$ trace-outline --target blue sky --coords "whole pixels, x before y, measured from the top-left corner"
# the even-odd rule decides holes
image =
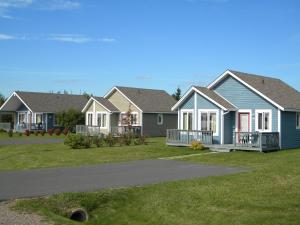
[[[101,96],[112,87],[117,85],[164,89],[171,93],[179,86],[185,91],[191,84],[206,85],[228,68],[248,72],[278,77],[300,90],[300,1],[274,0],[141,0],[0,0],[0,92],[7,96],[14,90],[39,91],[45,92],[66,90],[76,94],[85,91]]]

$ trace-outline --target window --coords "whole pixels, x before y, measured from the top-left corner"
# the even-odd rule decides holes
[[[193,113],[191,112],[183,111],[182,114],[182,129],[185,130],[192,130],[193,128]]]
[[[88,126],[92,126],[93,124],[93,114],[92,113],[88,113],[87,116],[88,116],[87,120],[87,124]]]
[[[36,118],[35,123],[39,124],[43,122],[43,114],[36,114],[36,116],[35,120]]]
[[[299,129],[300,129],[300,112],[296,113],[296,128]]]
[[[200,117],[200,124],[199,126],[201,131],[213,131],[214,135],[217,135],[218,133],[218,115],[217,117],[218,112],[215,110],[208,111],[204,110],[200,110],[202,111],[199,111]]]
[[[105,113],[97,113],[97,125],[100,127],[107,127],[107,114]]]
[[[138,113],[136,112],[132,112],[130,116],[130,121],[128,121],[127,114],[128,113],[124,112],[120,114],[120,125],[124,125],[122,126],[126,125],[125,126],[129,124],[133,125],[137,125],[138,123]]]
[[[158,125],[162,125],[163,123],[163,114],[158,114],[157,117],[157,123]]]
[[[272,114],[271,110],[256,110],[256,131],[267,132],[271,132],[272,129],[271,124],[272,120],[271,118]]]
[[[25,113],[20,113],[17,115],[19,115],[18,120],[19,125],[21,123],[26,123],[26,117]]]

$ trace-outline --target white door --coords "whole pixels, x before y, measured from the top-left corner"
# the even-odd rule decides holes
[[[250,132],[250,114],[248,113],[239,113],[239,132]]]

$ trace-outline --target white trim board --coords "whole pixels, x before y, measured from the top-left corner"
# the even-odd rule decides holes
[[[253,132],[252,119],[253,121],[252,117],[252,113],[253,114],[251,109],[241,109],[237,111],[236,110],[235,119],[235,132],[236,132],[240,131],[237,129],[239,129],[238,124],[239,126],[239,122],[238,119],[239,121],[238,114],[241,113],[249,113],[250,121],[250,132]]]
[[[212,134],[214,135],[212,136],[220,136],[221,139],[220,130],[220,110],[218,109],[199,109],[197,110],[198,118],[199,118],[198,121],[198,127],[199,129],[197,130],[201,130],[201,113],[216,113],[216,132]],[[207,119],[207,124],[209,124],[209,115]]]
[[[272,132],[273,128],[272,124],[273,122],[273,113],[271,109],[256,109],[255,112],[255,131],[258,132]],[[264,128],[261,130],[258,129],[258,114],[261,113],[269,113],[270,118],[269,119],[269,128],[270,129],[266,130]],[[263,121],[262,127],[265,123]]]
[[[31,109],[23,100],[16,92],[13,92],[11,95],[4,103],[0,108],[0,112],[2,109],[13,96],[17,96],[15,97],[19,98],[20,101],[27,107],[29,111],[33,112]]]
[[[214,81],[209,85],[208,84],[207,88],[211,89],[221,81],[227,76],[229,75],[231,76],[254,92],[259,95],[266,100],[270,102],[270,103],[274,105],[278,108],[284,111],[285,110],[284,107],[281,106],[275,102],[253,87],[238,77],[233,73],[230,71],[228,70],[226,71]]]

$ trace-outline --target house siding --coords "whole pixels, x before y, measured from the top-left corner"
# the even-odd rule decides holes
[[[144,113],[143,116],[143,134],[147,136],[155,137],[159,137],[166,136],[166,130],[169,129],[176,129],[177,125],[177,114],[163,114],[163,123],[162,125],[158,125],[157,122],[158,113]]]
[[[109,98],[108,96],[108,100],[120,110],[120,112],[126,112],[130,109],[129,108],[133,111],[131,112],[137,112],[138,114],[137,118],[138,122],[138,125],[142,124],[141,123],[141,111],[136,107],[122,95],[119,91],[115,91]]]
[[[235,124],[235,112],[230,112],[224,115],[224,144],[232,144],[233,142],[233,132]]]
[[[194,109],[194,94],[193,94],[189,96],[182,104],[181,109]]]
[[[281,138],[281,143],[282,149],[297,148],[299,148],[300,146],[300,129],[296,129],[296,112],[282,112],[281,115],[281,129],[282,133]]]
[[[214,89],[215,91],[233,104],[240,109],[250,109],[252,112],[251,125],[252,123],[252,132],[256,131],[255,130],[255,109],[268,109],[272,110],[272,132],[278,132],[278,109],[270,103],[251,90],[235,79],[233,77],[229,76],[219,83]]]

